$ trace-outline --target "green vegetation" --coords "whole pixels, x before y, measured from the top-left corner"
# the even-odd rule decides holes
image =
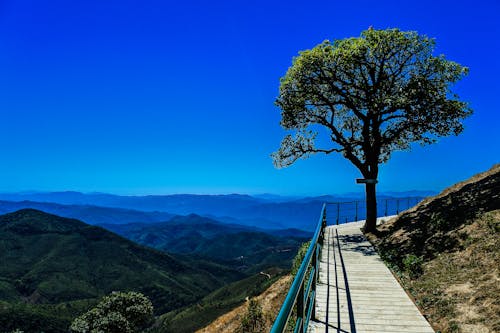
[[[134,292],[114,292],[109,295],[104,297],[95,307],[79,317],[75,319],[71,325],[70,330],[76,333],[98,333],[102,332],[109,333],[137,333],[150,326],[153,320],[153,307],[150,300],[142,294]]]
[[[262,307],[259,301],[255,299],[251,299],[248,303],[247,310],[242,319],[239,330],[242,333],[261,333],[265,332],[265,320],[263,312]]]
[[[280,91],[276,103],[281,109],[281,124],[284,129],[295,133],[285,136],[278,151],[272,154],[276,167],[285,167],[294,163],[297,159],[306,158],[315,153],[340,153],[358,169],[365,179],[377,180],[380,163],[387,162],[393,151],[410,149],[412,143],[431,144],[440,137],[460,134],[463,130],[462,120],[472,113],[466,102],[460,101],[457,95],[451,92],[450,87],[465,76],[469,70],[455,62],[447,60],[443,55],[433,56],[435,40],[413,31],[401,31],[397,29],[377,30],[371,28],[362,32],[360,36],[331,42],[326,41],[309,50],[302,51],[293,61],[285,76],[281,78]],[[373,233],[376,229],[376,188],[374,182],[366,182],[366,216],[365,231]]]
[[[403,260],[402,263],[405,271],[410,277],[415,278],[419,276],[422,272],[422,268],[423,258],[419,256],[416,256],[412,254],[408,254]]]
[[[383,258],[399,278],[403,286],[414,298],[416,303],[436,330],[440,332],[500,332],[500,289],[498,264],[500,260],[500,199],[498,190],[500,186],[500,164],[490,170],[471,179],[446,190],[435,198],[428,199],[414,209],[402,214],[395,220],[385,224],[377,238],[371,236]]]
[[[292,277],[295,277],[305,256],[310,245],[310,241],[302,244],[297,252],[297,253],[294,258],[292,264],[291,273]]]
[[[176,332],[183,333],[192,332],[207,325],[218,317],[226,313],[245,302],[246,298],[251,298],[260,294],[270,286],[282,276],[285,271],[278,269],[269,269],[263,274],[256,274],[250,277],[234,282],[215,291],[205,297],[194,305],[168,313],[160,317],[160,320],[162,328],[157,331],[162,332]],[[271,278],[265,275],[269,274]]]
[[[0,327],[8,331],[20,328],[27,333],[44,331],[49,332],[66,332],[72,320],[96,304],[98,299],[113,291],[135,291],[144,293],[152,302],[158,315],[194,303],[210,292],[228,283],[243,278],[243,274],[223,266],[205,261],[201,261],[199,267],[197,259],[186,260],[138,245],[101,228],[91,226],[76,220],[63,218],[34,210],[28,209],[0,216],[0,300]]]
[[[108,225],[104,227],[135,242],[170,253],[178,253],[201,256],[209,260],[219,262],[250,275],[270,267],[289,268],[291,261],[299,246],[304,241],[304,237],[296,237],[290,236],[282,237],[259,231],[255,231],[248,227],[233,225],[223,224],[213,220],[193,214],[183,217],[177,217],[173,220],[165,223],[147,224]]]

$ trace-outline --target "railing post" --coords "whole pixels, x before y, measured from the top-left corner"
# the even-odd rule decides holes
[[[358,202],[356,199],[355,204],[355,221],[358,221]]]
[[[397,203],[396,207],[397,205],[396,213],[399,214],[399,199],[396,199],[396,205]]]
[[[314,268],[314,276],[310,278],[313,278],[312,287],[311,287],[314,294],[315,295],[314,300],[312,306],[312,313],[311,318],[315,319],[316,318],[316,314],[315,310],[316,306],[316,289],[318,273],[318,258],[321,245],[318,243],[316,246],[315,253],[313,259],[312,267]]]
[[[336,224],[338,225],[339,224],[340,216],[340,203],[337,203],[337,220]]]
[[[297,297],[297,322],[301,321],[298,328],[298,332],[303,332],[304,323],[305,317],[304,296],[304,283],[302,283]]]
[[[324,207],[322,221],[322,229],[321,233],[323,234],[324,232],[324,228],[326,228],[327,222],[327,211],[326,204]]]
[[[322,214],[323,214],[322,219],[322,224],[318,239],[318,244],[323,244],[324,237],[324,233],[327,223],[327,206],[328,205],[324,204]]]

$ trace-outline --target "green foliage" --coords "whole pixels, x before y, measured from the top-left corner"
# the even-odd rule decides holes
[[[240,327],[240,333],[261,333],[265,331],[265,320],[261,305],[260,305],[259,301],[255,299],[251,299],[248,304],[247,311],[241,320]]]
[[[441,231],[445,231],[449,227],[451,223],[448,219],[438,212],[436,212],[431,215],[429,223],[429,227],[430,227],[432,232]]]
[[[447,60],[443,55],[433,56],[435,40],[413,31],[401,31],[397,29],[378,30],[370,29],[362,32],[360,37],[324,42],[309,50],[300,52],[281,81],[280,90],[276,103],[282,110],[281,125],[287,130],[296,131],[296,136],[289,135],[283,140],[280,149],[272,155],[278,167],[288,166],[298,159],[316,153],[340,152],[366,175],[375,172],[371,167],[388,160],[393,150],[408,150],[412,142],[427,144],[435,142],[438,137],[461,133],[463,129],[461,120],[470,115],[471,111],[465,102],[460,101],[456,95],[451,92],[449,87],[467,74],[468,69],[455,62]],[[315,142],[319,133],[317,126],[325,128],[332,143],[331,147],[317,148]]]
[[[251,230],[247,227],[229,226],[204,218],[192,214],[187,221],[149,224],[109,225],[108,228],[137,243],[171,253],[178,253],[201,256],[213,261],[222,262],[226,265],[233,267],[248,274],[253,274],[270,267],[288,268],[294,255],[304,238],[298,237],[284,237]]]
[[[193,332],[207,325],[218,317],[228,312],[243,303],[247,297],[250,298],[258,295],[271,286],[284,272],[279,269],[272,269],[264,271],[271,275],[271,279],[262,274],[256,274],[250,277],[229,284],[211,293],[195,304],[180,310],[171,312],[161,316],[162,326],[162,332],[167,332],[184,333]]]
[[[293,279],[296,275],[303,261],[311,243],[311,240],[302,244],[293,260],[292,265],[291,272],[292,278],[291,282]],[[297,312],[297,307],[295,304],[287,324],[286,332],[293,332],[296,324]],[[311,272],[311,267],[308,267],[306,274],[306,277],[312,278],[310,274]]]
[[[500,221],[499,219],[495,219],[493,214],[484,214],[483,219],[489,229],[494,233],[499,233],[500,231]]]
[[[294,277],[297,273],[310,245],[310,241],[302,244],[293,260],[291,271],[291,275]]]
[[[78,304],[60,304],[56,305],[46,304],[33,304],[18,302],[12,303],[8,303],[0,301],[0,332],[10,332],[16,329],[20,329],[26,333],[38,333],[42,332],[61,333],[66,333],[72,319],[85,307],[82,303],[78,308]],[[74,308],[69,307],[74,306]]]
[[[409,275],[410,277],[415,278],[421,275],[423,271],[422,267],[423,261],[423,257],[414,255],[415,254],[409,254],[404,258],[402,263],[405,270]]]
[[[8,302],[5,306],[0,306],[0,327],[11,330],[18,327],[28,333],[43,331],[50,332],[64,332],[75,317],[88,310],[101,297],[113,291],[136,291],[148,296],[159,313],[164,313],[196,302],[211,291],[237,279],[241,279],[244,274],[220,265],[192,258],[188,259],[170,255],[138,245],[103,229],[85,224],[79,221],[59,217],[34,210],[22,210],[17,212],[0,216],[0,300]]]
[[[75,319],[71,325],[70,330],[76,333],[98,333],[102,332],[111,333],[132,333],[139,332],[151,324],[153,319],[153,307],[150,300],[141,293],[131,292],[126,293],[122,292],[115,292],[103,298],[96,307],[79,317]]]
[[[281,125],[285,130],[295,132],[284,137],[279,148],[272,156],[276,167],[287,167],[300,158],[306,158],[315,153],[340,153],[359,169],[364,178],[377,180],[380,163],[386,162],[395,150],[410,150],[412,143],[431,144],[440,137],[460,134],[463,130],[462,120],[471,114],[472,110],[450,90],[450,86],[467,74],[468,69],[442,56],[433,56],[435,40],[415,32],[396,29],[377,30],[371,28],[362,32],[360,37],[333,41],[325,41],[310,50],[302,51],[293,61],[285,76],[281,78],[280,92],[275,104],[281,108]],[[366,184],[367,196],[365,232],[376,232],[376,192],[374,184]]]

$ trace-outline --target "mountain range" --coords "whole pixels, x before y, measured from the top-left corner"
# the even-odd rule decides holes
[[[272,230],[233,224],[227,224],[193,214],[185,216],[177,216],[166,222],[147,224],[141,223],[100,225],[107,229],[140,244],[171,253],[198,255],[239,269],[249,273],[254,273],[260,269],[271,267],[277,267],[288,268],[298,248],[304,242],[311,237],[311,233],[295,229]]]
[[[0,193],[0,200],[15,202],[25,201],[43,203],[54,203],[64,205],[89,207],[96,206],[111,208],[116,208],[153,213],[153,217],[150,215],[143,217],[148,220],[137,220],[123,219],[123,223],[155,221],[160,212],[176,215],[187,215],[192,213],[213,218],[220,221],[253,226],[270,229],[294,228],[311,231],[314,227],[323,202],[338,202],[359,200],[359,194],[348,197],[341,196],[295,197],[282,197],[270,195],[253,196],[237,194],[221,195],[194,195],[188,194],[166,195],[132,196],[123,196],[99,193],[86,194],[78,192],[37,192],[35,193]],[[429,195],[433,192],[412,191],[393,193],[389,196],[379,192],[379,200],[386,198]],[[109,223],[109,222],[92,217],[82,218],[87,223]],[[130,211],[126,212],[121,211],[120,215],[133,214]],[[74,206],[73,211],[78,210]],[[92,209],[86,208],[87,212]]]
[[[0,216],[0,303],[0,328],[9,331],[19,327],[28,332],[35,326],[38,331],[55,332],[65,332],[71,318],[85,310],[99,298],[115,290],[129,290],[140,291],[150,298],[159,314],[193,303],[211,291],[229,283],[244,278],[245,274],[222,265],[192,257],[176,256],[141,246],[102,228],[86,224],[77,220],[64,218],[31,209],[26,209]]]
[[[93,225],[102,224],[120,224],[137,222],[146,223],[152,223],[170,220],[175,215],[165,212],[147,212],[129,209],[119,208],[114,208],[91,205],[62,204],[47,202],[26,201],[0,201],[0,214],[4,214],[27,208],[39,210],[52,214],[64,217],[77,219]]]

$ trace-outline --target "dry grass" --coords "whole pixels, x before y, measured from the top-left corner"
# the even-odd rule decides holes
[[[422,275],[414,279],[409,278],[405,273],[401,275],[403,282],[436,330],[443,332],[500,332],[500,278],[499,274],[500,252],[500,240],[498,228],[500,224],[500,209],[482,215],[469,225],[454,231],[460,236],[461,242],[458,250],[453,252],[440,254],[434,259],[424,264]]]
[[[443,191],[435,197],[429,198],[412,209],[402,213],[398,217],[383,224],[376,235],[372,234],[367,235],[389,266],[398,277],[404,288],[413,296],[414,300],[437,332],[500,332],[500,163],[487,171],[474,176]]]
[[[500,173],[500,163],[494,165],[488,170],[477,174],[461,182],[455,184],[445,189],[437,195],[427,198],[414,207],[408,210],[407,212],[411,212],[415,211],[431,202],[435,200],[446,196],[453,192],[459,191],[464,188],[464,186],[474,183],[476,183],[482,180],[487,177]],[[385,226],[388,227],[389,225]]]
[[[269,331],[272,324],[283,302],[290,285],[290,274],[281,278],[260,295],[256,297],[262,306],[266,321],[265,332]],[[247,310],[247,305],[246,303],[221,316],[205,328],[197,331],[197,333],[212,333],[237,332],[239,328],[241,320]]]

